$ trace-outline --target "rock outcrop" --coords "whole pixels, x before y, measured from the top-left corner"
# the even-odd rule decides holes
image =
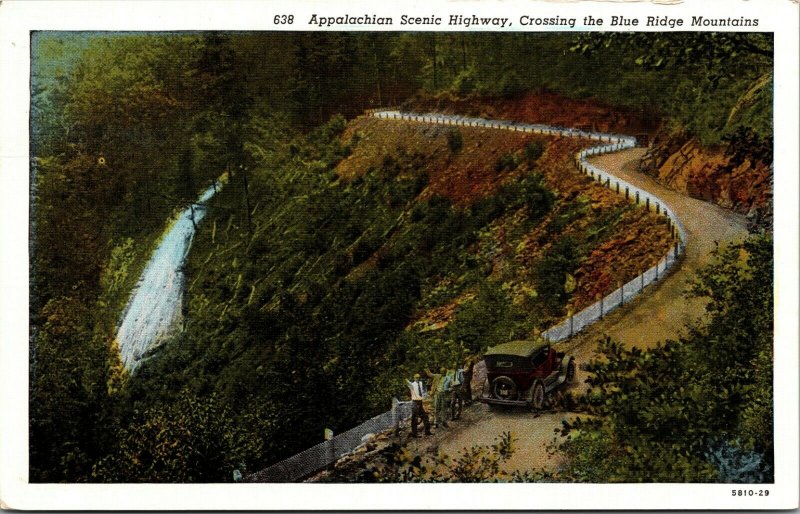
[[[747,215],[758,225],[771,225],[772,183],[772,165],[746,153],[736,152],[729,146],[705,147],[695,139],[682,136],[660,134],[654,139],[653,144],[640,163],[639,170],[652,176],[665,185],[694,197],[715,203],[721,206]]]

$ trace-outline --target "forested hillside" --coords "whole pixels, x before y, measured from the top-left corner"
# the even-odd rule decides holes
[[[631,280],[639,266],[652,266],[671,244],[667,225],[573,171],[571,157],[580,143],[474,129],[452,130],[366,119],[351,123],[343,135],[344,121],[336,118],[298,144],[296,155],[273,155],[249,175],[249,194],[260,200],[250,221],[223,209],[212,212],[195,243],[188,265],[188,323],[186,332],[143,367],[129,385],[130,400],[153,404],[169,403],[186,387],[201,397],[213,392],[245,422],[255,409],[263,416],[248,428],[263,446],[260,465],[319,441],[320,426],[342,431],[388,408],[392,395],[403,395],[405,378],[426,367],[451,365],[506,340],[527,337],[564,316],[569,306],[579,309],[592,302],[597,277],[604,277],[608,293],[618,281]],[[237,205],[245,193],[235,182],[215,201],[221,205]],[[639,256],[620,266],[622,250]]]
[[[667,227],[571,172],[572,154],[583,142],[398,124],[354,117],[368,107],[470,99],[473,105],[490,105],[546,90],[604,105],[609,114],[638,119],[649,131],[655,119],[715,142],[747,125],[759,141],[772,135],[762,104],[766,88],[750,93],[765,72],[753,49],[772,48],[766,35],[659,35],[653,50],[642,56],[631,50],[630,43],[560,34],[254,33],[38,33],[33,34],[31,129],[31,481],[223,481],[243,463],[252,469],[318,441],[324,426],[342,430],[385,408],[391,395],[402,391],[402,378],[420,367],[449,362],[493,343],[530,334],[639,271],[617,260],[623,245],[649,267],[669,244]],[[116,325],[132,288],[170,217],[226,170],[231,182],[211,202],[186,264],[185,330],[130,375],[121,369],[114,340]],[[742,61],[735,76],[684,58],[661,62],[686,44],[723,49],[713,58]],[[690,87],[695,108],[674,108]]]

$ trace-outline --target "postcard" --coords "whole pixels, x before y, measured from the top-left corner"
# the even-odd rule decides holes
[[[792,0],[659,2],[457,1],[423,4],[403,0],[390,4],[301,2],[5,2],[0,6],[2,229],[0,499],[4,508],[30,510],[315,510],[785,509],[798,507],[798,8]]]

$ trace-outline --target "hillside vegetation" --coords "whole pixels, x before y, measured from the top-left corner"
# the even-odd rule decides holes
[[[246,428],[264,449],[247,459],[259,466],[316,443],[324,426],[340,432],[389,407],[391,395],[404,393],[403,379],[427,367],[450,365],[493,344],[527,336],[563,317],[570,306],[580,308],[594,300],[588,291],[609,292],[617,280],[630,280],[640,266],[651,266],[670,248],[669,231],[663,221],[631,205],[574,171],[571,157],[582,142],[479,129],[456,129],[362,118],[347,125],[337,117],[302,141],[290,144],[287,152],[255,166],[248,178],[250,195],[258,199],[249,228],[243,216],[230,214],[241,202],[243,184],[235,178],[217,200],[197,237],[187,268],[187,331],[139,370],[128,391],[131,401],[146,404],[170,403],[186,388],[199,396],[214,394],[244,423],[256,404],[262,417]],[[639,259],[620,262],[629,251]]]

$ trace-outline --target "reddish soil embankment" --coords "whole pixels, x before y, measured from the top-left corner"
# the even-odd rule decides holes
[[[437,195],[445,197],[460,206],[468,206],[478,199],[495,194],[502,184],[516,180],[528,171],[522,166],[509,170],[497,171],[496,164],[503,155],[521,152],[528,142],[539,141],[546,145],[548,137],[479,127],[458,127],[457,131],[462,135],[462,147],[455,152],[448,147],[448,136],[454,129],[446,126],[408,121],[400,121],[363,117],[350,122],[343,136],[343,141],[355,147],[352,153],[336,167],[337,174],[346,179],[352,179],[380,168],[390,159],[399,162],[410,163],[408,172],[421,171],[427,176],[428,186],[422,197]]]
[[[532,123],[543,123],[597,131],[649,136],[654,141],[640,163],[639,170],[655,178],[662,184],[693,197],[708,201],[750,217],[752,222],[767,228],[771,225],[772,183],[772,171],[769,165],[753,155],[748,155],[748,148],[735,150],[731,145],[704,146],[694,139],[681,135],[658,133],[662,121],[655,112],[611,107],[592,99],[573,99],[547,92],[537,92],[514,98],[459,98],[443,95],[436,97],[422,97],[406,102],[402,108],[423,112],[432,111]]]
[[[679,136],[658,136],[640,162],[639,170],[655,178],[661,183],[692,197],[708,201],[749,216],[757,216],[759,212],[770,207],[772,200],[772,171],[769,165],[749,155],[740,156],[728,146],[704,147],[697,140]]]
[[[402,108],[415,111],[424,112],[432,111],[444,113],[456,113],[490,119],[518,121],[579,128],[587,130],[628,134],[654,134],[660,126],[660,118],[655,114],[647,111],[612,107],[593,99],[573,99],[549,92],[535,92],[512,98],[458,98],[447,96],[417,98],[405,103]]]

